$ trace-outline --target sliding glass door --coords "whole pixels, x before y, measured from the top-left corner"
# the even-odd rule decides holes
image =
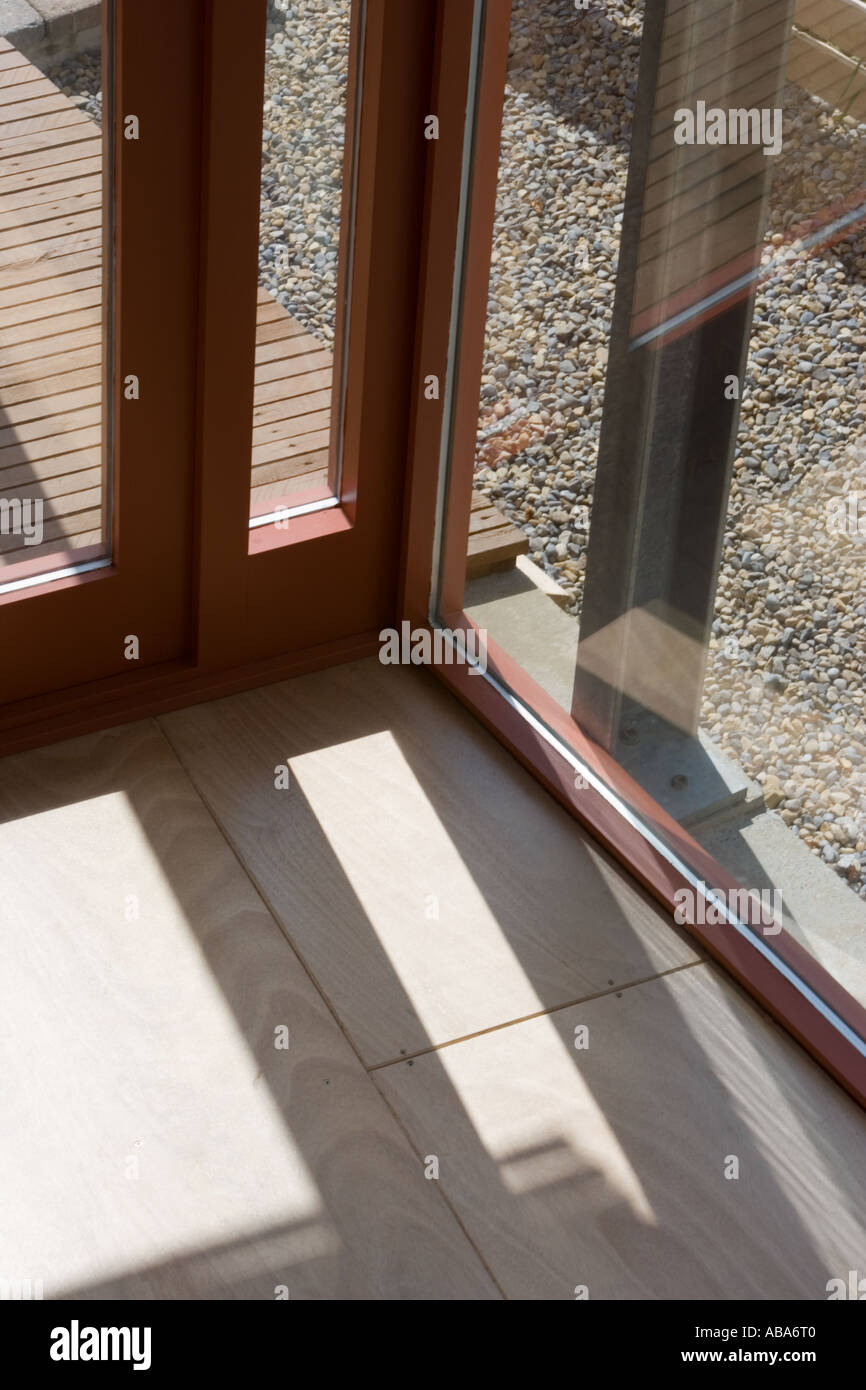
[[[861,639],[866,602],[859,503],[863,477],[866,215],[863,95],[855,76],[866,49],[866,26],[848,26],[835,71],[811,40],[815,6],[649,0],[643,9],[484,0],[444,9],[438,41],[462,87],[459,100],[438,89],[453,138],[430,177],[431,218],[443,211],[439,247],[426,260],[425,359],[443,364],[443,406],[418,407],[437,439],[417,434],[414,468],[433,482],[417,489],[411,524],[417,558],[406,579],[406,612],[451,635],[451,654],[439,672],[707,945],[861,1095],[866,1094],[866,654]]]

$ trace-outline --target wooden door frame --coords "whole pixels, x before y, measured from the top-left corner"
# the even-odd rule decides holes
[[[440,0],[432,109],[440,119],[440,138],[429,162],[409,470],[410,480],[404,523],[400,613],[415,628],[476,629],[463,612],[466,557],[510,27],[511,0],[483,0],[482,40],[476,108],[468,101],[475,3]],[[436,664],[435,674],[564,806],[673,916],[678,891],[694,889],[695,876],[718,893],[741,889],[741,885],[628,776],[497,643],[486,639],[487,678],[463,664]],[[772,937],[772,951],[758,938],[741,934],[729,924],[716,926],[687,922],[686,930],[865,1107],[866,1058],[846,1032],[866,1040],[866,1011],[786,930]],[[432,373],[445,385],[439,401],[426,400],[422,386]],[[466,188],[465,238],[460,240],[461,186]],[[452,340],[452,301],[461,309]],[[464,148],[474,129],[474,148]]]
[[[111,394],[103,425],[104,458],[112,435],[125,467],[117,471],[113,493],[113,554],[106,567],[0,594],[0,645],[8,655],[0,680],[0,729],[25,715],[24,691],[35,692],[34,704],[49,702],[56,687],[69,688],[101,671],[107,680],[134,676],[123,656],[125,635],[141,635],[141,660],[154,667],[182,657],[189,643],[188,596],[191,577],[188,539],[191,516],[197,289],[193,253],[198,234],[199,206],[196,178],[200,145],[200,0],[179,10],[171,0],[153,0],[147,5],[116,0],[114,56],[116,95],[113,111],[115,140],[104,139],[104,198],[114,198],[114,220],[106,219],[103,262],[103,304],[114,302],[116,331],[111,332],[104,312],[102,369]],[[52,571],[96,557],[90,551],[59,553],[49,561]],[[126,141],[120,135],[124,113],[139,116],[141,139]],[[157,222],[151,212],[158,189],[172,210],[171,224]],[[123,395],[123,374],[136,374],[141,384],[141,399],[127,402]],[[104,72],[112,40],[111,11],[103,5]],[[163,286],[162,298],[153,296],[153,283]]]
[[[257,0],[239,32],[235,0],[212,0],[209,9],[206,149],[199,436],[201,448],[199,524],[197,666],[207,671],[271,659],[286,650],[300,652],[366,632],[372,639],[396,608],[407,434],[414,336],[424,179],[423,121],[429,99],[434,11],[432,0],[367,0],[358,157],[358,195],[353,226],[341,226],[341,265],[345,274],[350,237],[354,239],[340,505],[291,519],[286,531],[271,525],[248,533],[256,303],[249,286],[257,284],[265,0]],[[344,168],[344,212],[348,207],[348,148]],[[355,91],[350,84],[346,113],[351,116]],[[334,423],[341,405],[336,392],[331,406]],[[356,0],[353,51],[359,45]]]
[[[292,520],[289,534],[270,526],[248,531],[266,0],[254,0],[239,27],[233,0],[118,0],[118,114],[132,110],[164,138],[148,147],[146,174],[134,181],[117,155],[118,223],[123,240],[116,287],[118,326],[113,392],[117,398],[124,364],[145,359],[155,373],[163,347],[156,285],[176,289],[185,310],[187,374],[176,390],[178,412],[159,476],[188,479],[189,510],[183,536],[187,611],[193,616],[180,651],[167,660],[97,680],[80,679],[94,629],[91,615],[62,602],[64,593],[117,596],[110,615],[124,634],[132,631],[116,574],[148,575],[130,561],[156,534],[141,503],[154,475],[154,433],[143,388],[138,413],[117,411],[124,468],[119,489],[117,563],[106,569],[39,586],[0,602],[0,641],[22,642],[57,610],[80,651],[78,666],[59,673],[47,643],[43,691],[0,707],[0,755],[369,654],[376,650],[379,629],[396,615],[412,362],[427,146],[422,129],[431,87],[435,0],[368,0],[355,226],[341,228],[342,241],[355,234],[341,505]],[[193,253],[182,288],[159,258],[141,252],[162,157],[175,154],[187,130],[195,145],[195,178],[187,168],[177,240]],[[145,82],[164,50],[164,37],[182,9],[186,18],[174,68],[162,66],[163,82]],[[182,94],[186,123],[173,144],[167,90]],[[156,575],[165,550],[154,545],[151,562]],[[157,585],[152,609],[165,612]]]

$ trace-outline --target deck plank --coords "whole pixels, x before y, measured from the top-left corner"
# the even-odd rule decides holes
[[[22,154],[44,152],[57,146],[81,143],[85,134],[89,142],[93,143],[93,137],[81,129],[79,111],[61,111],[19,123],[13,135],[0,126],[0,160]]]
[[[101,401],[97,398],[96,404],[88,408],[74,408],[72,411],[26,422],[0,425],[0,451],[11,445],[29,445],[40,439],[47,438],[62,440],[69,432],[101,425]]]

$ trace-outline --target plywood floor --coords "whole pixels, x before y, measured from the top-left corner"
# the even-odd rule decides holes
[[[564,1299],[585,1287],[591,1298],[825,1299],[827,1280],[863,1265],[866,1199],[860,1174],[866,1116],[714,967],[427,673],[366,661],[12,758],[0,763],[0,1001],[4,1123],[0,1131],[4,1202],[0,1269],[43,1281],[45,1296],[273,1299],[278,1288],[295,1298]],[[735,1155],[740,1177],[724,1177]]]
[[[75,551],[99,544],[102,536],[102,170],[100,129],[4,39],[0,38],[0,498],[43,503],[44,542],[27,546],[21,534],[0,534],[0,569],[64,550]],[[262,288],[258,300],[251,477],[251,516],[265,514],[303,490],[327,486],[333,355]],[[473,500],[469,561],[473,574],[510,561],[529,547],[523,535],[478,494]]]

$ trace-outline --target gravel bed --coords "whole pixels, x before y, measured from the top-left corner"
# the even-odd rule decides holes
[[[291,0],[284,6],[271,5],[265,76],[264,131],[262,183],[260,281],[308,331],[332,346],[334,341],[349,41],[350,0]]]
[[[40,67],[47,77],[77,106],[98,122],[102,120],[101,61],[100,53],[83,53],[55,64],[45,63]]]
[[[710,735],[763,786],[766,800],[807,844],[866,898],[866,689],[864,683],[866,597],[862,582],[866,537],[832,535],[826,525],[828,502],[848,489],[860,490],[866,533],[866,448],[864,394],[866,234],[795,261],[758,293],[705,689],[703,723]],[[531,557],[566,590],[569,611],[579,616],[640,43],[642,7],[619,0],[579,13],[571,0],[515,0],[479,429],[477,486],[530,537]],[[317,337],[333,342],[348,36],[348,0],[308,0],[290,0],[282,13],[272,4],[267,63],[262,210],[261,282]],[[866,182],[866,126],[836,119],[823,103],[792,87],[786,89],[784,151],[774,163],[769,249],[804,219]],[[98,118],[98,67],[82,56],[53,73],[58,84]]]

